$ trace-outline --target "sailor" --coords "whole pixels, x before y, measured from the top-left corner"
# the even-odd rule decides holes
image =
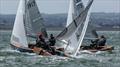
[[[50,34],[50,36],[49,40],[47,44],[48,49],[47,49],[51,54],[55,55],[56,53],[55,42],[56,44],[55,36],[54,38],[53,34]]]
[[[36,41],[36,46],[38,47],[45,48],[46,43],[44,38],[43,38],[42,34],[40,34]]]
[[[45,39],[44,39],[42,34],[40,34],[38,39],[36,41],[36,46],[41,48],[49,52],[53,51],[52,50],[49,45],[45,42]]]
[[[52,51],[51,52],[52,56],[53,55],[66,56],[68,55],[66,54],[62,51],[58,49],[56,49],[55,45],[56,41],[55,36],[54,38],[53,34],[50,34],[49,43],[49,45]]]
[[[106,39],[104,35],[101,35],[99,40],[97,44],[99,46],[105,46],[106,42]]]
[[[95,48],[99,45],[97,45],[99,40],[99,38],[98,38],[94,40],[91,40],[91,43],[93,44],[90,44],[90,48]]]
[[[56,40],[54,36],[52,35],[54,34],[50,34],[49,45],[51,46],[55,46]]]

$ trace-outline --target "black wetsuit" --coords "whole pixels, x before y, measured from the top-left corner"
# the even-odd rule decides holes
[[[99,40],[97,44],[100,46],[105,46],[106,40],[106,38],[103,38],[99,39]]]
[[[38,39],[36,41],[36,46],[38,47],[45,48],[46,44],[45,40],[42,38]]]
[[[96,39],[93,41],[92,39],[91,41],[92,45],[91,43],[90,46],[92,48],[99,46],[97,45],[99,40],[100,39]]]
[[[54,37],[51,37],[49,40],[49,45],[51,46],[55,46],[56,40]]]
[[[43,38],[40,38],[37,42],[36,46],[39,47],[43,48],[43,49],[48,51],[49,52],[53,51],[52,50],[48,44],[47,44]]]

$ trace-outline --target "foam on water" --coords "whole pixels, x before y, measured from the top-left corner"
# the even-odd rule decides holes
[[[1,33],[0,31],[0,67],[119,67],[120,65],[120,58],[119,60],[120,54],[120,35],[119,37],[120,31],[119,33],[113,32],[99,32],[99,34],[104,34],[108,39],[108,43],[109,45],[113,45],[115,48],[116,49],[111,52],[100,52],[102,51],[95,53],[83,53],[79,52],[77,56],[74,57],[76,58],[71,58],[56,56],[45,56],[37,55],[33,53],[32,54],[30,53],[22,53],[18,51],[14,50],[11,49],[9,44],[10,34],[12,32],[3,32]],[[85,52],[87,52],[86,50]]]
[[[12,52],[21,53],[19,51],[10,49],[11,48],[7,48],[0,50],[0,52]]]

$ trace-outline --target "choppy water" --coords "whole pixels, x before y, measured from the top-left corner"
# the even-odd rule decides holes
[[[10,36],[11,32],[9,31],[0,31],[0,67],[120,67],[120,30],[119,32],[117,31],[101,32],[99,32],[99,34],[103,34],[107,36],[108,40],[108,44],[109,44],[115,47],[115,48],[116,49],[111,52],[103,52],[96,54],[81,54],[77,59],[73,58],[59,57],[58,56],[44,57],[38,55],[26,53],[21,53],[17,51],[11,49],[9,44]]]

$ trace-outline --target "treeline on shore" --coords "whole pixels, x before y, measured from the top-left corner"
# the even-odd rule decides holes
[[[110,29],[108,30],[118,29],[119,31],[120,27],[120,13],[91,13],[91,17],[90,18],[92,25],[96,27],[96,29],[101,30],[99,29],[103,30],[101,29],[105,30],[106,28],[106,30]],[[42,15],[44,19],[44,23],[46,27],[46,28],[51,29],[63,29],[65,27],[67,18],[67,14],[45,14],[43,13]],[[13,27],[14,22],[15,18],[15,15],[10,15],[0,14],[0,29],[5,30],[11,30]]]

